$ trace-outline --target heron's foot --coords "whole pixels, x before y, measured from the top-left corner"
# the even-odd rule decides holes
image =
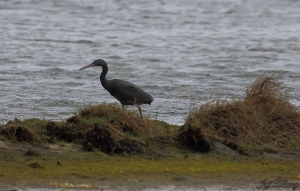
[[[138,104],[134,104],[138,107],[141,118],[143,118],[142,112],[140,106]]]

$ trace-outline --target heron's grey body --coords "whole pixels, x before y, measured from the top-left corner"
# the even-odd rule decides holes
[[[85,69],[91,67],[97,66],[101,66],[102,67],[102,71],[100,76],[100,80],[103,87],[114,97],[122,104],[122,108],[125,105],[135,105],[139,108],[140,113],[142,117],[142,113],[139,105],[145,104],[149,104],[150,105],[153,101],[153,97],[144,91],[139,87],[132,83],[124,80],[116,79],[108,80],[106,79],[106,75],[108,71],[108,67],[106,62],[102,59],[98,59],[93,62],[93,63],[83,67],[79,70]]]

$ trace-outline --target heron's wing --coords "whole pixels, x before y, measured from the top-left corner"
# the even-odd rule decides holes
[[[112,95],[122,103],[127,104],[131,104],[135,103],[139,104],[145,102],[152,102],[153,99],[152,96],[151,96],[145,92],[140,88],[134,84],[130,82],[122,80],[115,80],[113,81],[114,89],[114,95]]]
[[[127,90],[128,91],[133,91],[140,90],[142,89],[137,86],[133,84],[120,83],[119,86],[120,84],[121,89]]]
[[[111,81],[113,82],[112,83],[114,87],[114,90],[121,90],[121,89],[125,91],[138,91],[142,89],[140,88],[136,85],[130,82],[123,80],[115,79]]]

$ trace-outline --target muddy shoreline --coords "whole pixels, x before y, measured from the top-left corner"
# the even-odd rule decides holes
[[[115,104],[108,104],[104,103],[94,106],[87,106],[81,109],[65,121],[57,122],[33,118],[21,121],[17,119],[0,126],[0,189],[23,188],[102,189],[113,190],[125,188],[131,189],[154,188],[162,186],[176,186],[184,188],[208,188],[214,186],[221,188],[228,185],[228,189],[243,188],[251,190],[260,184],[264,180],[273,181],[278,180],[298,184],[300,179],[299,169],[300,155],[299,143],[300,121],[300,114],[298,107],[288,102],[291,97],[285,85],[271,76],[261,76],[249,87],[243,100],[217,100],[213,102],[205,103],[196,108],[192,109],[184,125],[179,126],[141,116],[135,112],[125,110]]]
[[[131,155],[105,154],[99,151],[93,152],[85,152],[79,149],[78,146],[71,144],[51,145],[47,148],[24,144],[1,141],[0,169],[0,189],[48,188],[75,189],[101,189],[116,190],[124,188],[133,189],[158,188],[166,186],[175,186],[178,188],[207,188],[215,186],[222,188],[241,188],[250,189],[260,185],[261,181],[266,179],[270,180],[283,179],[296,183],[300,183],[299,168],[299,159],[270,157],[266,156],[254,157],[249,157],[227,153],[221,153],[217,150],[205,154],[197,153],[188,150],[184,151],[175,148],[165,156],[137,155]],[[170,150],[167,145],[162,147],[157,147],[156,151]],[[27,153],[31,150],[31,154]]]

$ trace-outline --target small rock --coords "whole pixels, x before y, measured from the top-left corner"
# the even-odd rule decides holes
[[[37,150],[33,149],[30,149],[23,154],[26,156],[40,156],[40,154]]]
[[[33,168],[37,168],[44,169],[44,168],[40,163],[36,162],[29,164],[29,167]]]
[[[179,175],[175,177],[174,176],[173,180],[178,181],[186,181],[187,180],[186,176],[182,175]]]
[[[214,147],[213,148],[214,151],[221,154],[227,154],[236,155],[236,156],[240,154],[236,151],[223,144],[219,142],[215,141],[213,144]]]

